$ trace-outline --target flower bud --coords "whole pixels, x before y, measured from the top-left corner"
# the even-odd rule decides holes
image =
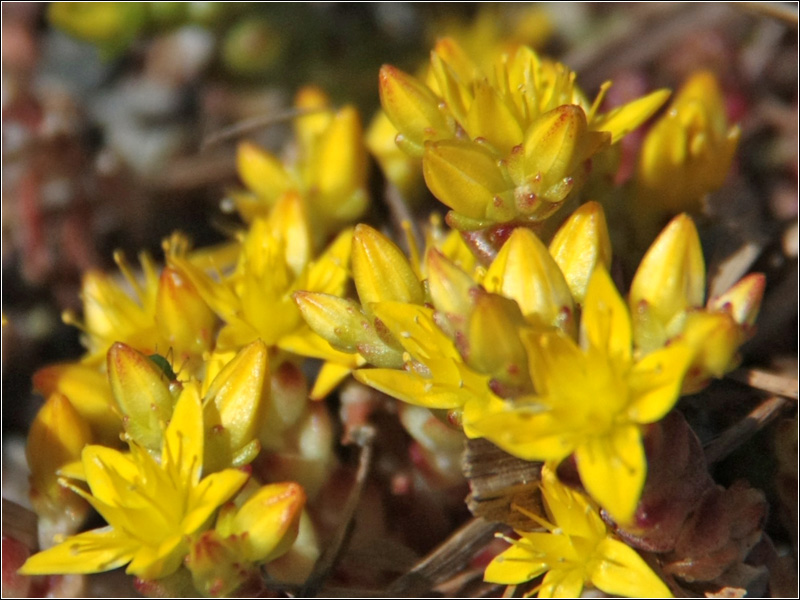
[[[217,471],[230,466],[245,464],[253,459],[259,448],[252,445],[257,438],[264,417],[266,404],[269,400],[269,365],[266,345],[260,340],[256,340],[239,351],[233,359],[225,365],[213,380],[204,395],[204,423],[206,431],[206,439],[204,464],[207,472]]]
[[[114,399],[122,415],[125,432],[137,443],[153,451],[161,447],[163,432],[170,420],[174,405],[174,399],[169,387],[169,383],[163,371],[150,359],[127,345],[117,342],[109,350],[107,359],[109,379]]]
[[[512,195],[513,183],[503,172],[498,165],[498,157],[488,149],[476,143],[459,140],[446,140],[426,145],[423,160],[423,172],[426,183],[434,196],[449,207],[456,213],[476,221],[476,227],[485,226],[484,221],[504,222],[511,221],[517,214]]]
[[[216,317],[189,279],[176,269],[167,266],[162,270],[156,300],[155,322],[161,333],[162,338],[169,343],[176,356],[176,362],[180,363],[192,356],[199,356],[210,349],[213,339]]]
[[[454,264],[438,250],[431,248],[428,252],[426,257],[428,289],[434,306],[437,311],[443,312],[451,323],[462,323],[468,318],[473,306],[471,291],[477,287],[476,282],[466,273]]]
[[[44,548],[52,545],[52,536],[56,533],[72,533],[79,527],[88,510],[88,505],[84,500],[59,484],[57,472],[62,467],[72,462],[80,460],[83,448],[92,441],[90,429],[65,395],[56,392],[49,396],[31,424],[26,447],[26,456],[30,470],[31,502],[42,520],[40,531]]]
[[[245,583],[258,577],[259,572],[257,566],[247,562],[242,555],[239,538],[233,537],[222,537],[214,529],[204,533],[192,543],[188,555],[184,561],[186,566],[191,573],[194,587],[208,597],[233,597]]]
[[[746,338],[743,330],[730,314],[721,312],[710,313],[705,311],[693,311],[687,315],[681,339],[689,345],[694,354],[692,362],[684,381],[682,393],[687,394],[696,392],[705,387],[711,377],[721,378],[738,365],[737,351]]]
[[[378,163],[387,180],[399,189],[409,199],[415,197],[420,181],[420,168],[419,159],[409,156],[398,147],[395,141],[398,132],[386,115],[385,111],[378,111],[367,129],[366,142],[367,147]]]
[[[109,384],[108,377],[97,368],[83,363],[66,363],[45,367],[37,371],[33,377],[33,388],[45,397],[57,392],[66,396],[74,408],[90,428],[94,440],[105,445],[113,446],[119,443],[119,437],[122,427],[120,416],[114,409],[114,401]]]
[[[349,222],[362,215],[367,206],[368,198],[366,188],[367,158],[363,140],[363,132],[357,111],[351,106],[346,106],[335,114],[329,126],[321,137],[313,160],[310,165],[311,185],[320,195],[315,202],[315,208],[336,222]]]
[[[489,291],[501,294],[516,301],[529,324],[541,326],[557,326],[568,332],[573,332],[575,325],[573,316],[574,310],[571,292],[558,265],[554,260],[544,245],[534,233],[524,228],[516,228],[500,251],[488,269],[484,281],[484,287]]]
[[[550,244],[549,251],[562,272],[575,301],[580,304],[584,300],[589,280],[594,269],[599,263],[609,271],[611,267],[612,251],[609,234],[603,210],[598,202],[588,202],[577,209],[558,230]]]
[[[237,172],[245,185],[269,205],[274,204],[280,195],[292,187],[292,181],[281,162],[274,156],[251,142],[241,142],[237,149]]]
[[[366,308],[369,303],[385,301],[407,302],[414,304],[422,304],[424,300],[423,289],[408,260],[396,245],[376,230],[366,225],[360,224],[356,226],[353,238],[352,259],[353,278],[362,304]]]
[[[586,115],[581,107],[569,104],[560,106],[539,116],[530,126],[524,140],[523,177],[511,162],[509,168],[517,185],[517,206],[520,213],[544,218],[560,205],[571,191],[582,183],[586,175],[583,162],[609,143],[610,134],[588,130]],[[551,207],[541,207],[544,202]]]
[[[669,110],[650,130],[643,145],[637,173],[637,201],[643,208],[659,209],[674,213],[680,211],[699,212],[703,196],[720,188],[729,171],[740,135],[739,126],[728,127],[722,95],[713,74],[701,71],[694,74],[686,83],[674,100]]]
[[[748,327],[754,325],[763,296],[766,282],[764,275],[760,273],[753,273],[741,279],[722,295],[712,298],[708,302],[707,309],[714,311],[724,311],[730,313],[734,320],[741,325]]]
[[[489,374],[500,382],[516,386],[527,386],[530,382],[527,366],[527,354],[519,336],[519,331],[526,323],[515,302],[495,294],[482,293],[477,295],[472,313],[468,324],[466,361],[469,366],[482,373]]]
[[[399,146],[410,155],[421,157],[425,141],[451,138],[454,134],[454,124],[439,110],[439,101],[429,88],[415,78],[390,65],[384,65],[379,72],[379,88],[382,106],[388,117],[400,133],[396,140]]]
[[[298,533],[300,515],[305,504],[306,497],[302,487],[295,483],[290,482],[265,485],[247,500],[228,523],[230,530],[221,531],[222,536],[232,535],[241,536],[242,553],[250,562],[266,562],[283,554],[290,548]]]
[[[681,332],[686,310],[702,306],[705,290],[705,267],[701,245],[694,223],[688,215],[679,215],[672,220],[653,243],[640,263],[631,285],[629,301],[634,322],[634,332],[636,345],[645,352],[661,347],[672,337]]]

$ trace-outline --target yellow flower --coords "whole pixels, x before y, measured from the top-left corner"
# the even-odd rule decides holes
[[[447,222],[461,230],[474,230],[498,223],[541,221],[555,212],[571,193],[579,189],[587,178],[590,166],[588,159],[619,139],[650,117],[666,99],[668,93],[662,89],[603,115],[597,112],[608,83],[591,105],[574,83],[575,74],[562,65],[541,59],[530,49],[520,45],[494,58],[485,74],[452,39],[439,40],[432,55],[427,84],[391,66],[385,65],[380,72],[381,101],[387,117],[398,130],[397,145],[409,155],[422,158],[425,181],[434,195],[452,209]]]
[[[267,348],[261,340],[255,340],[236,353],[218,360],[214,358],[208,361],[202,389],[206,437],[204,462],[207,473],[233,466],[240,466],[251,462],[261,448],[258,441],[269,401],[269,368]],[[195,386],[195,382],[182,383],[167,376],[154,360],[121,343],[116,343],[108,353],[108,375],[116,408],[121,415],[126,434],[135,443],[155,453],[162,447],[164,432],[171,421],[176,398],[184,385]]]
[[[722,95],[714,75],[704,70],[693,74],[680,91],[665,114],[650,130],[642,147],[637,174],[637,202],[642,210],[676,213],[682,211],[699,212],[705,195],[718,189],[723,183],[730,169],[741,132],[739,126],[728,126]]]
[[[542,471],[541,490],[551,523],[531,514],[531,518],[546,528],[548,532],[515,532],[521,537],[517,540],[507,540],[513,545],[492,560],[485,572],[484,579],[489,582],[514,585],[524,583],[545,574],[541,583],[528,596],[537,592],[540,598],[576,598],[581,596],[584,586],[590,585],[610,595],[633,597],[673,597],[668,588],[633,549],[613,537],[601,519],[595,507],[584,495],[561,484],[551,469],[545,467]]]
[[[89,502],[105,519],[109,526],[72,536],[55,547],[30,557],[19,571],[24,574],[91,573],[106,571],[128,564],[126,572],[144,579],[157,579],[174,573],[182,564],[192,538],[209,525],[214,512],[237,492],[249,477],[243,471],[228,469],[202,478],[204,434],[201,402],[198,385],[185,385],[165,433],[159,461],[135,442],[130,443],[130,455],[100,446],[86,446],[81,456],[90,493],[73,483],[65,484]]]
[[[755,273],[744,278],[719,297],[711,298],[704,307],[706,281],[704,259],[697,230],[691,218],[683,214],[673,218],[650,247],[639,265],[631,286],[629,301],[633,320],[634,341],[638,352],[644,355],[679,340],[690,346],[694,353],[692,364],[684,385],[684,393],[691,393],[703,388],[711,377],[721,377],[736,366],[738,348],[751,336],[764,289],[764,276]]]
[[[295,120],[295,132],[299,147],[296,160],[288,164],[252,143],[246,142],[240,144],[237,157],[238,172],[249,191],[232,193],[234,202],[245,220],[251,222],[257,217],[266,217],[274,205],[287,193],[295,193],[301,197],[313,226],[314,245],[317,246],[331,234],[363,214],[368,205],[366,152],[360,120],[354,107],[350,105],[334,112],[326,95],[316,87],[305,87],[298,93],[295,104],[298,109],[312,112]]]
[[[473,430],[513,454],[527,460],[561,460],[574,453],[581,480],[589,493],[617,522],[626,523],[633,517],[645,481],[646,463],[642,441],[642,426],[660,420],[677,401],[691,352],[683,344],[676,344],[656,351],[641,360],[633,360],[630,314],[605,269],[598,267],[590,280],[582,314],[580,346],[562,332],[526,332],[521,335],[528,352],[529,368],[536,394],[516,398],[495,414],[483,414],[471,423]]]
[[[93,271],[86,274],[83,281],[81,294],[84,306],[84,321],[80,325],[71,314],[64,315],[66,321],[78,325],[84,332],[84,343],[88,350],[87,363],[100,364],[113,342],[123,342],[147,354],[166,354],[171,351],[175,363],[184,366],[190,373],[198,366],[203,354],[211,348],[216,322],[214,315],[191,282],[174,268],[166,267],[159,273],[151,257],[143,252],[140,257],[144,281],[137,279],[121,252],[116,252],[114,257],[124,277],[126,286],[119,283],[107,275]]]
[[[303,488],[295,483],[279,483],[262,486],[238,508],[231,503],[221,510],[214,530],[207,531],[192,544],[190,552],[185,561],[197,589],[209,596],[231,596],[248,579],[258,577],[260,565],[284,555],[291,547],[297,537],[301,517],[306,498]]]
[[[492,62],[502,52],[522,44],[540,47],[551,34],[552,26],[543,10],[539,7],[503,5],[483,5],[478,9],[478,13],[464,22],[458,16],[449,14],[430,23],[429,37],[433,43],[444,36],[448,40],[437,43],[437,52],[451,61],[457,59],[458,50],[449,38],[453,39],[471,55],[480,60],[481,65],[488,73],[493,69]],[[367,146],[378,162],[387,179],[399,188],[412,203],[417,197],[416,193],[421,177],[421,160],[404,153],[395,141],[398,131],[387,116],[385,111],[379,110],[374,117],[367,131]],[[425,81],[431,88],[437,84],[429,66],[418,73],[418,79]],[[470,61],[465,58],[462,63]]]
[[[301,290],[337,295],[343,295],[347,283],[352,231],[344,230],[320,256],[314,259],[306,211],[299,194],[287,193],[280,198],[267,219],[255,218],[248,231],[239,236],[239,256],[233,272],[215,278],[180,253],[168,253],[169,264],[196,286],[198,292],[224,323],[216,339],[215,353],[233,352],[257,339],[263,340],[268,347],[306,356],[325,359],[335,366],[354,366],[353,357],[332,349],[305,325],[292,297],[295,292]],[[347,373],[346,368],[343,375],[338,371],[335,377],[321,377],[315,392],[322,397],[329,392]]]

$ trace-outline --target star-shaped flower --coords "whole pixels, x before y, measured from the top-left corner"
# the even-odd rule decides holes
[[[505,408],[495,414],[487,414],[471,424],[473,429],[514,455],[527,460],[560,461],[574,453],[581,479],[589,494],[620,523],[632,519],[646,476],[646,462],[642,440],[642,426],[660,420],[677,401],[691,354],[686,346],[678,343],[655,351],[638,361],[633,356],[630,314],[605,269],[599,266],[590,279],[582,315],[580,345],[560,331],[524,331],[522,338],[528,352],[529,368],[536,393],[507,402]]]
[[[551,470],[543,468],[541,488],[551,523],[531,514],[530,517],[546,528],[548,532],[517,532],[521,539],[511,540],[512,546],[498,556],[488,565],[484,577],[486,581],[504,584],[520,584],[545,574],[541,583],[529,595],[538,592],[539,598],[580,597],[585,585],[589,584],[609,594],[632,597],[673,597],[668,588],[633,549],[613,537],[600,517],[595,507],[584,495],[561,484]]]
[[[91,504],[107,522],[108,526],[69,537],[63,542],[28,559],[19,572],[30,575],[57,573],[95,573],[109,570],[128,564],[126,572],[150,580],[168,576],[179,568],[188,552],[191,540],[209,526],[214,512],[237,492],[249,477],[241,470],[227,469],[202,478],[204,434],[201,400],[198,385],[187,384],[181,393],[164,436],[160,461],[135,442],[130,443],[130,455],[94,444],[84,447],[82,458],[89,493],[76,483],[65,484]]]

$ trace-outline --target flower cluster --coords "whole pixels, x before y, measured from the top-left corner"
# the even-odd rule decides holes
[[[246,142],[239,147],[239,173],[250,191],[233,194],[246,225],[231,242],[214,249],[194,251],[180,232],[164,241],[166,265],[160,268],[148,254],[142,254],[140,277],[119,252],[114,256],[125,280],[121,281],[100,272],[88,272],[83,281],[84,320],[69,314],[64,319],[82,328],[87,353],[81,361],[45,367],[34,375],[34,386],[47,399],[31,430],[28,447],[32,501],[40,517],[40,544],[45,549],[80,527],[91,505],[110,523],[107,529],[75,536],[31,559],[23,573],[98,572],[129,563],[128,572],[170,590],[189,573],[196,589],[212,595],[229,594],[254,580],[261,587],[260,568],[276,560],[278,580],[300,584],[307,576],[318,553],[314,531],[304,513],[306,498],[314,499],[333,471],[332,423],[325,407],[311,404],[301,362],[310,356],[326,360],[311,395],[323,398],[357,363],[352,356],[333,350],[305,325],[291,295],[299,289],[341,295],[346,291],[352,232],[343,225],[365,208],[365,159],[358,118],[352,108],[333,113],[321,92],[308,88],[299,95],[298,108],[309,113],[297,120],[301,160],[285,169],[274,157]],[[301,522],[305,523],[300,542],[292,546]],[[170,447],[171,438],[184,440]]]
[[[475,60],[451,37],[437,41],[427,72],[418,78],[386,65],[379,74],[383,111],[366,137],[391,182],[405,190],[421,175],[433,195],[450,208],[446,228],[433,216],[419,243],[406,222],[408,257],[388,235],[358,220],[368,208],[366,144],[355,108],[334,108],[318,88],[303,88],[296,97],[294,158],[285,161],[247,141],[238,145],[237,166],[244,188],[229,192],[243,225],[228,244],[195,251],[180,232],[164,241],[164,267],[142,253],[140,274],[117,253],[123,281],[94,271],[83,278],[84,317],[66,316],[83,330],[87,352],[82,360],[43,368],[34,377],[35,388],[47,399],[30,430],[28,449],[33,504],[40,516],[43,549],[21,568],[24,574],[91,573],[120,567],[162,592],[216,596],[265,589],[262,570],[280,583],[303,583],[320,552],[311,513],[336,464],[331,413],[323,401],[347,378],[404,402],[398,417],[446,485],[461,481],[456,466],[464,438],[484,438],[515,458],[544,463],[538,489],[545,510],[539,515],[517,506],[532,525],[486,568],[486,581],[516,585],[543,578],[531,591],[542,597],[578,596],[587,584],[610,594],[668,596],[671,591],[641,557],[634,539],[650,539],[640,514],[652,484],[654,440],[683,394],[694,393],[737,366],[739,348],[751,336],[765,286],[762,274],[746,275],[722,295],[706,299],[705,261],[693,218],[680,212],[720,185],[739,132],[726,126],[716,82],[707,74],[695,75],[646,137],[634,186],[605,195],[591,178],[614,174],[614,144],[657,112],[669,94],[662,89],[609,111],[604,108],[605,84],[591,103],[576,84],[576,73],[520,44],[495,46]],[[671,219],[646,251],[632,278],[626,280],[611,250],[619,247],[608,221],[620,211],[604,209],[629,192]],[[75,536],[91,506],[108,525]],[[748,545],[761,531],[754,517],[746,534]],[[699,465],[696,451],[685,463]]]
[[[619,522],[631,521],[647,474],[641,426],[660,420],[675,404],[684,385],[694,388],[729,369],[738,347],[745,338],[760,301],[759,275],[744,279],[722,297],[701,308],[705,282],[702,254],[698,258],[697,233],[689,217],[677,216],[651,248],[633,282],[629,309],[606,272],[611,258],[603,211],[597,203],[587,203],[573,214],[555,236],[549,249],[527,228],[515,229],[490,265],[465,271],[438,249],[429,245],[423,263],[414,267],[388,238],[361,224],[353,236],[353,276],[360,301],[301,291],[295,297],[308,324],[338,350],[356,353],[375,368],[356,370],[355,379],[411,404],[448,411],[451,422],[461,423],[467,436],[487,438],[514,455],[529,460],[560,461],[574,454],[582,482],[593,498]],[[650,333],[652,315],[665,314],[680,323],[656,341]],[[705,328],[707,319],[716,323],[713,337]],[[653,293],[646,297],[638,295],[642,285]],[[684,282],[698,280],[700,292]]]
[[[451,38],[440,40],[431,55],[431,66],[425,83],[391,66],[383,66],[380,75],[381,100],[389,120],[397,130],[396,143],[406,154],[422,158],[423,173],[430,191],[453,211],[448,214],[449,223],[458,229],[473,230],[501,223],[538,222],[550,216],[586,181],[591,169],[591,158],[649,118],[665,101],[669,92],[662,90],[607,113],[599,113],[607,83],[592,104],[575,84],[575,73],[559,63],[544,59],[523,45],[499,56],[484,73]]]

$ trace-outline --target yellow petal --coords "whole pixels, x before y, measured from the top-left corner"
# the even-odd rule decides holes
[[[560,268],[576,302],[583,303],[591,274],[597,265],[603,265],[607,270],[611,268],[612,252],[609,234],[602,206],[596,202],[588,202],[576,210],[561,227],[551,241],[549,251]]]
[[[760,307],[766,282],[764,274],[754,273],[744,277],[723,294],[708,300],[708,310],[729,312],[737,323],[750,326],[754,324]]]
[[[447,42],[453,40],[440,40],[431,54],[431,60],[428,81],[429,86],[442,98],[448,109],[458,123],[462,124],[466,123],[467,111],[472,102],[471,90],[467,87],[472,79],[464,79],[460,74],[461,69],[453,64],[460,61],[450,53],[445,57],[440,51]],[[466,70],[471,70],[475,67],[467,67]],[[466,57],[462,57],[467,61],[470,61]]]
[[[325,362],[320,370],[309,395],[310,400],[321,400],[325,398],[346,378],[350,375],[355,367],[360,365],[353,365],[330,362]]]
[[[244,535],[245,556],[252,562],[265,562],[273,559],[287,551],[297,536],[300,516],[306,500],[306,495],[302,487],[295,483],[280,483],[262,486],[238,511],[232,522],[232,533]]]
[[[135,485],[139,470],[129,456],[112,449],[97,445],[90,445],[85,448],[82,454],[82,460],[85,478],[91,490],[94,498],[110,506],[118,506],[124,504],[130,497],[129,488]]]
[[[311,111],[310,113],[296,118],[294,122],[296,134],[304,154],[309,154],[315,146],[317,141],[324,133],[330,125],[334,113],[330,108],[330,99],[322,89],[313,85],[302,86],[294,98],[294,106],[302,111]]]
[[[542,486],[542,495],[546,503],[548,513],[551,517],[554,525],[568,536],[575,536],[590,540],[602,539],[606,535],[607,529],[595,507],[591,504],[586,495],[561,483],[556,475],[556,464],[545,464],[541,470]]]
[[[604,267],[599,266],[593,273],[588,286],[581,321],[581,330],[582,342],[600,350],[611,359],[614,364],[627,365],[631,359],[631,349],[632,338],[630,314],[614,283]]]
[[[389,181],[402,191],[405,197],[413,197],[421,181],[421,171],[419,159],[408,155],[399,148],[395,141],[398,131],[382,110],[376,113],[368,129],[366,140],[366,144],[369,150],[377,160],[383,173]]]
[[[541,556],[539,556],[529,548],[520,544],[514,544],[493,559],[486,568],[484,575],[484,581],[501,584],[514,585],[533,580],[547,570],[548,565],[541,560]]]
[[[189,535],[194,533],[209,520],[215,510],[233,497],[241,488],[249,478],[248,473],[242,470],[234,469],[228,469],[203,477],[198,485],[192,488],[189,495],[188,504],[189,509],[181,524],[181,530]]]
[[[448,358],[460,361],[461,357],[452,341],[437,325],[434,318],[434,311],[428,307],[398,302],[382,302],[370,305],[375,316],[401,345],[408,352],[415,358],[424,362],[429,358]]]
[[[345,229],[336,238],[315,261],[311,263],[307,271],[293,284],[292,289],[325,293],[339,296],[344,295],[349,278],[349,265],[352,247],[353,229]]]
[[[108,352],[108,370],[112,393],[122,415],[126,432],[136,442],[152,450],[160,449],[163,432],[171,417],[174,403],[165,375],[150,359],[125,344],[115,343]]]
[[[184,276],[189,279],[205,302],[209,305],[214,312],[227,322],[234,322],[241,313],[241,301],[230,287],[216,281],[203,270],[184,257],[172,255],[167,255],[168,264],[176,269]],[[253,223],[263,223],[263,219],[258,219]]]
[[[464,85],[467,85],[475,79],[479,73],[478,68],[458,43],[453,37],[445,37],[437,40],[432,53],[432,65],[433,63],[433,54],[441,61],[447,64],[453,72]]]
[[[535,461],[553,460],[558,461],[570,455],[576,447],[576,436],[569,424],[562,418],[541,406],[532,405],[528,407],[518,407],[469,419],[469,424],[472,431],[489,440],[510,454],[524,460]]]
[[[478,80],[473,87],[474,99],[469,108],[466,119],[465,127],[471,139],[482,138],[486,140],[502,155],[508,154],[514,146],[521,144],[523,140],[523,129],[513,113],[490,84],[486,81]]]
[[[336,350],[324,339],[307,327],[298,330],[292,334],[281,338],[278,345],[279,349],[301,356],[316,358],[345,365],[352,365],[363,364],[363,358],[356,353],[347,353]]]
[[[25,575],[96,573],[111,570],[124,565],[132,559],[139,544],[133,539],[108,527],[72,536],[65,542],[30,557],[18,572]]]
[[[365,306],[371,303],[385,301],[407,302],[415,304],[422,304],[424,300],[422,287],[407,259],[395,244],[376,230],[360,223],[355,229],[353,237],[352,262],[353,276],[361,303]]]
[[[498,165],[499,156],[495,156],[491,151],[479,144],[457,140],[447,140],[426,145],[423,161],[423,172],[426,183],[434,196],[456,212],[473,219],[485,219],[491,217],[494,221],[503,222],[512,220],[516,215],[512,192],[513,184],[504,174]]]
[[[635,364],[628,378],[628,384],[630,388],[631,402],[626,415],[633,421],[641,424],[651,423],[659,420],[669,412],[679,398],[684,377],[693,354],[687,345],[677,343],[649,354]]]
[[[609,537],[601,542],[597,549],[597,553],[602,557],[590,573],[589,578],[594,585],[601,590],[611,595],[627,597],[654,598],[673,597],[668,587],[651,569],[636,551],[622,542]]]
[[[413,373],[391,369],[360,369],[353,373],[355,379],[362,383],[410,404],[436,409],[449,409],[460,408],[466,402],[467,396],[462,389],[455,385],[451,385],[432,379],[427,379]]]
[[[299,275],[309,262],[311,254],[311,233],[303,200],[298,192],[288,192],[279,198],[269,217],[269,225],[276,239],[280,239],[283,244],[285,262],[291,269],[295,276]],[[258,248],[260,244],[252,234],[248,239],[254,241]],[[249,245],[244,252],[250,251]]]
[[[521,337],[528,353],[528,367],[537,393],[542,397],[554,396],[560,391],[569,390],[574,387],[580,387],[587,379],[587,362],[584,354],[573,340],[561,332],[549,332],[529,331],[521,333]]]
[[[175,406],[171,421],[165,432],[161,458],[161,465],[164,470],[175,475],[175,480],[181,482],[182,487],[188,487],[198,482],[203,465],[204,435],[202,406],[199,394],[199,386],[194,382],[186,382]]]
[[[539,598],[579,598],[584,586],[584,580],[583,569],[577,566],[572,568],[555,568],[549,571],[543,580],[538,595]]]
[[[363,133],[358,113],[353,107],[348,106],[337,112],[329,126],[320,140],[315,163],[316,169],[313,183],[321,196],[319,209],[326,215],[338,221],[350,221],[360,216],[366,208],[368,199],[366,189],[367,159],[363,139]]]
[[[251,142],[241,142],[237,150],[237,170],[244,184],[251,190],[260,196],[270,205],[274,204],[280,195],[292,187],[292,182],[281,162],[271,154]]]
[[[606,435],[591,437],[577,447],[575,451],[575,456],[581,480],[588,493],[605,509],[617,523],[624,524],[631,522],[639,501],[646,476],[646,462],[640,432],[637,425],[622,425],[615,428]]]
[[[653,115],[666,101],[670,95],[670,91],[666,89],[661,89],[644,96],[592,119],[590,125],[591,129],[595,131],[606,131],[612,134],[611,144],[613,144],[638,127]]]

